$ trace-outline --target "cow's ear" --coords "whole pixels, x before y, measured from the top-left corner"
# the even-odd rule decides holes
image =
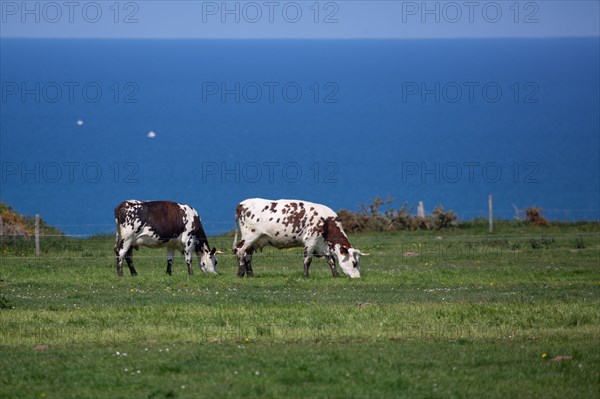
[[[340,253],[345,256],[348,255],[349,251],[348,250],[345,246],[341,246],[340,249]]]
[[[210,250],[210,255],[213,256],[216,252],[217,251],[216,247],[213,247],[211,251]]]

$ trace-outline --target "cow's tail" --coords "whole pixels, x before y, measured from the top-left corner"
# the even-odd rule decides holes
[[[239,225],[239,219],[237,214],[236,214],[234,226],[235,233],[234,234],[234,239],[232,247],[232,250],[235,255],[236,252],[236,245],[238,237]]]
[[[116,232],[117,240],[119,239],[120,235],[120,227],[125,223],[126,217],[126,203],[124,202],[120,204],[114,209],[114,213]]]
[[[126,212],[124,203],[120,203],[114,210],[115,226],[115,242],[114,251],[118,258],[120,249],[122,248],[123,242],[121,235],[121,226],[125,221]]]

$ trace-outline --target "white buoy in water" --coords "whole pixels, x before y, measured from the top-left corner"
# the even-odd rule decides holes
[[[147,135],[148,138],[154,138],[156,137],[156,133],[155,132],[151,130],[151,131],[148,132]]]
[[[85,122],[81,119],[78,119],[76,122],[76,123],[78,126],[82,126],[84,123]]]

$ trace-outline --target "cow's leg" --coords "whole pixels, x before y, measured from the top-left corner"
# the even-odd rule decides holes
[[[237,256],[238,262],[238,270],[237,275],[238,277],[242,277],[245,275],[246,271],[246,264],[244,258],[245,258],[245,254],[239,254],[238,252]]]
[[[114,250],[116,257],[117,272],[117,276],[122,277],[123,275],[122,264],[123,260],[123,256],[121,255],[121,251],[123,247],[124,243],[123,239],[117,238]]]
[[[187,264],[188,272],[189,275],[193,275],[194,273],[192,267],[192,252],[193,252],[191,247],[187,247],[183,250],[183,254],[185,258]]]
[[[335,258],[332,254],[327,257],[327,261],[330,268],[332,272],[333,277],[339,277],[339,274],[337,270],[335,262]]]
[[[309,268],[313,258],[312,251],[310,251],[308,247],[304,247],[304,271],[303,276],[307,278],[308,276],[309,278]]]
[[[172,248],[168,248],[167,251],[167,267],[166,272],[168,275],[172,275],[172,267],[174,256],[174,252],[176,251]]]
[[[252,262],[253,250],[248,250],[247,252],[246,250],[246,255],[244,256],[244,260],[246,272],[246,276],[249,277],[254,277],[252,268],[251,264]]]
[[[249,243],[242,239],[234,248],[234,252],[236,255],[238,262],[238,268],[237,277],[243,277],[248,270],[248,260],[252,261],[251,260],[253,250],[251,248],[251,242]],[[247,277],[252,277],[252,271],[250,265],[250,271]]]
[[[234,245],[233,252],[236,256],[238,263],[238,270],[237,275],[238,277],[242,277],[245,275],[246,269],[245,263],[244,259],[246,254],[246,249],[245,240],[242,239],[241,241]]]
[[[114,249],[117,261],[117,276],[122,277],[123,275],[123,259],[125,259],[131,271],[133,267],[132,262],[131,256],[132,249],[131,243],[126,240],[118,239]],[[135,272],[135,269],[132,270]]]
[[[133,265],[132,255],[133,251],[133,247],[129,247],[125,255],[125,259],[126,261],[131,274],[131,276],[137,276],[137,273]]]

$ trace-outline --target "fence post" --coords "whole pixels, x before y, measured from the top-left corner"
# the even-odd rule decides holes
[[[488,228],[489,233],[493,233],[493,201],[491,193],[488,198],[489,218],[488,220],[489,224],[489,230]]]
[[[418,211],[417,209],[418,217],[420,218],[424,218],[425,216],[424,206],[423,201],[419,201],[418,204]]]
[[[36,257],[40,256],[40,215],[36,213],[35,218],[35,255]]]
[[[3,222],[1,214],[0,217],[0,247],[2,247],[4,238],[3,226]]]

